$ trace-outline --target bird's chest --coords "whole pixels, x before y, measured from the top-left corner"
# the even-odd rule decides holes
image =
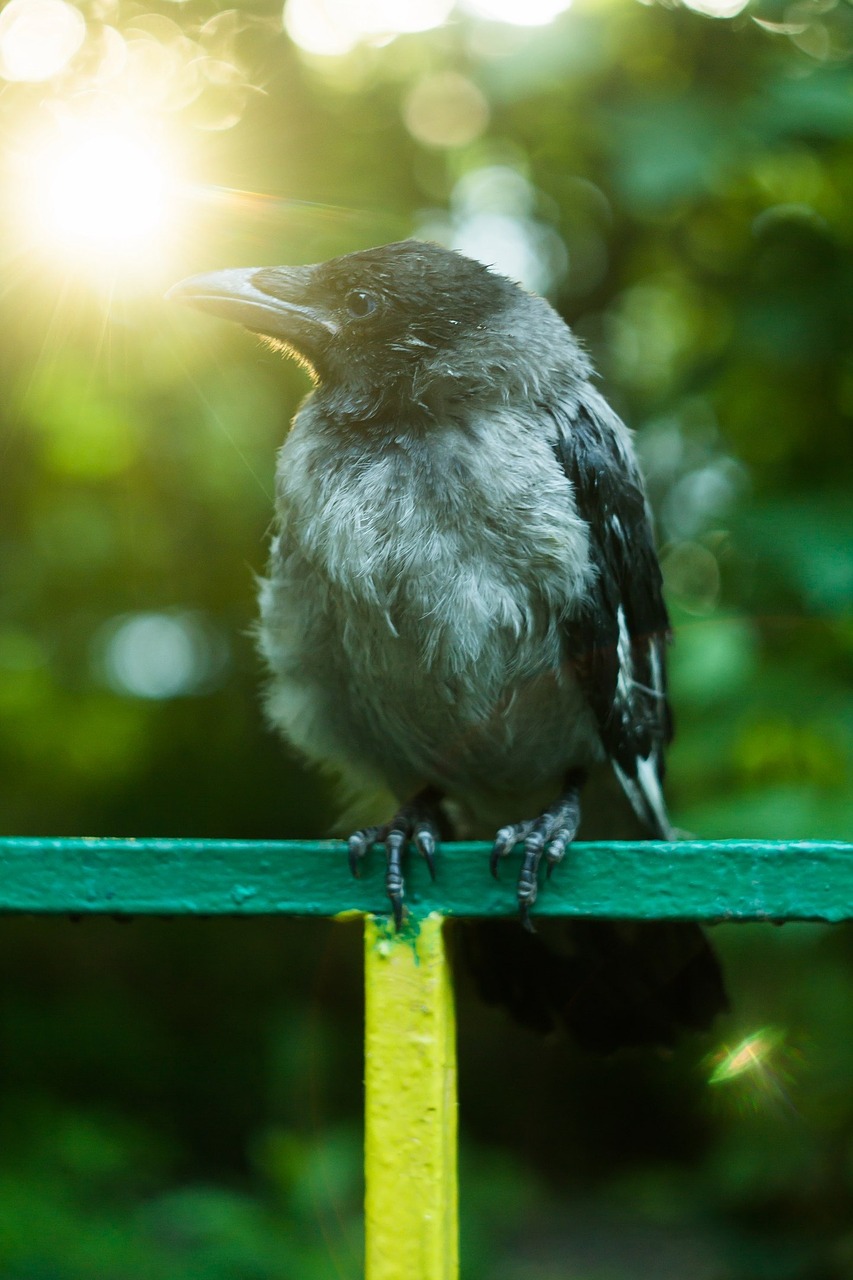
[[[555,630],[554,622],[581,589],[588,571],[585,529],[575,516],[571,492],[546,441],[519,439],[506,421],[437,429],[425,436],[403,431],[380,440],[329,440],[297,427],[282,451],[278,475],[282,558],[289,558],[293,595],[305,599],[350,672],[372,679],[412,682],[424,676],[457,683],[478,668],[481,685],[498,686],[514,670],[542,660],[535,652]]]

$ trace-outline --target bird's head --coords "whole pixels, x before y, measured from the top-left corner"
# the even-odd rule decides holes
[[[434,244],[406,241],[354,253],[311,266],[230,269],[189,278],[174,287],[168,296],[237,322],[294,355],[307,366],[336,413],[368,418],[419,408],[429,414],[455,399],[464,399],[489,387],[506,387],[508,374],[538,376],[546,349],[553,351],[557,326],[564,345],[568,331],[549,306],[480,263]]]

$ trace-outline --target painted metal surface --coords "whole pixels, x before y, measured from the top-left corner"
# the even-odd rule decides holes
[[[434,885],[421,859],[410,857],[407,868],[407,923],[398,936],[388,924],[381,850],[369,854],[360,880],[351,879],[342,842],[267,842],[153,839],[0,839],[0,912],[52,914],[326,916],[365,913],[366,1069],[366,1280],[456,1280],[458,1273],[455,1034],[452,989],[442,930],[442,916],[515,916],[515,858],[506,860],[499,883],[489,875],[487,844],[448,844],[441,851]],[[533,914],[641,919],[686,917],[701,920],[853,920],[853,844],[844,842],[684,841],[576,844],[541,892]]]
[[[368,855],[360,881],[350,877],[343,843],[147,839],[129,840],[43,838],[0,840],[0,912],[99,914],[234,915],[275,914],[329,916],[348,911],[385,914],[389,908],[383,886],[383,856],[378,848]],[[692,918],[700,920],[853,920],[853,844],[844,842],[784,841],[673,842],[575,844],[540,894],[533,915],[621,918]],[[489,875],[487,844],[447,844],[439,851],[437,882],[431,883],[422,859],[412,856],[407,863],[407,906],[416,920],[436,911],[449,916],[511,916],[516,913],[515,886],[518,858],[506,859],[498,882]]]
[[[365,918],[365,1066],[366,1280],[456,1280],[458,1273],[457,1130],[455,1027],[452,987],[440,915],[432,914],[396,935],[385,920]]]

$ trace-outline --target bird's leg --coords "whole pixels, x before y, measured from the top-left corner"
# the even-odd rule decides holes
[[[533,928],[530,918],[530,910],[536,901],[538,890],[538,868],[544,852],[548,877],[562,859],[567,846],[575,837],[580,821],[580,792],[585,776],[582,770],[574,770],[567,776],[565,793],[538,818],[507,825],[498,831],[490,857],[491,873],[497,877],[499,863],[517,844],[524,842],[524,853],[517,892],[520,915],[525,928],[532,932]]]
[[[439,807],[441,796],[435,788],[428,786],[402,807],[388,823],[359,830],[349,837],[348,844],[350,869],[354,875],[358,876],[360,862],[374,843],[384,843],[387,858],[386,887],[397,929],[401,928],[405,887],[402,865],[403,854],[409,842],[413,843],[427,865],[431,877],[435,879],[435,853],[447,823]]]

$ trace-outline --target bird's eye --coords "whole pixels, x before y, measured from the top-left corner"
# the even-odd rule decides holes
[[[374,295],[362,290],[353,290],[346,296],[346,307],[350,315],[355,318],[364,318],[372,313],[377,309],[378,303]]]

